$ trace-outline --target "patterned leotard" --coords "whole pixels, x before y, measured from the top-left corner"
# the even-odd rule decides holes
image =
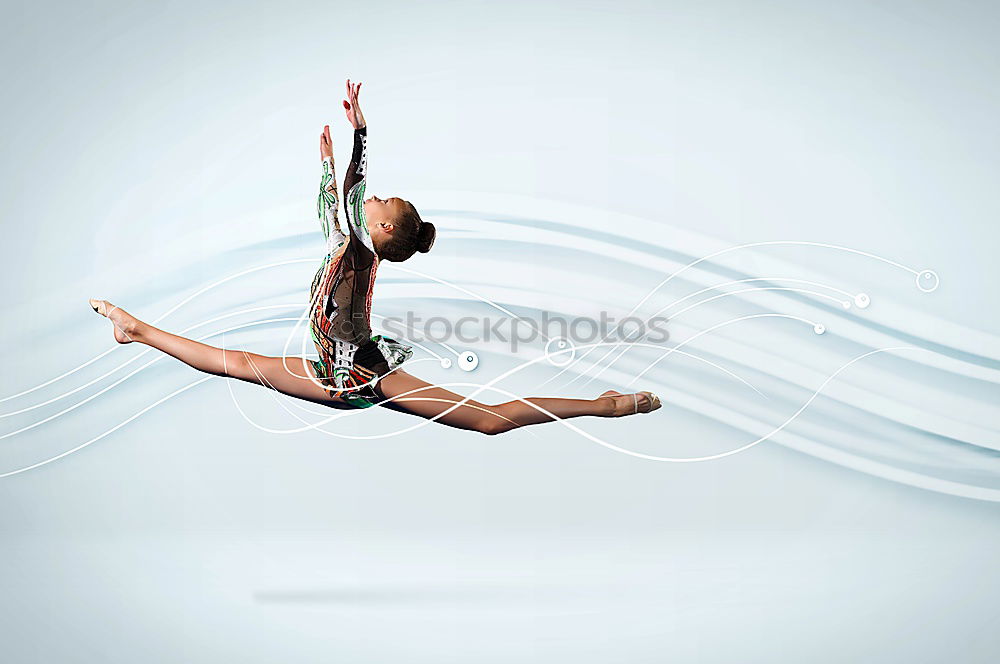
[[[317,377],[331,395],[359,407],[368,407],[383,397],[377,390],[377,380],[412,356],[412,348],[380,335],[372,337],[370,322],[372,294],[378,261],[368,229],[364,209],[367,160],[367,128],[355,129],[352,157],[344,183],[346,197],[344,205],[348,228],[347,237],[342,233],[337,216],[339,202],[333,160],[328,158],[324,160],[316,212],[327,240],[326,255],[313,280],[310,295],[310,330],[320,358],[312,363]]]

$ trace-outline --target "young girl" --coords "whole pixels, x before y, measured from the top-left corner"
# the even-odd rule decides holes
[[[120,343],[140,342],[162,351],[203,372],[256,383],[302,399],[336,407],[368,407],[376,404],[424,417],[454,427],[493,434],[532,424],[585,415],[611,417],[651,412],[661,407],[658,398],[648,391],[625,395],[610,390],[596,399],[531,398],[490,405],[476,402],[418,379],[399,368],[412,354],[411,348],[385,336],[371,334],[369,309],[379,261],[404,261],[417,252],[429,252],[435,238],[434,224],[422,220],[412,203],[398,198],[365,197],[367,161],[367,127],[357,99],[361,85],[348,82],[344,109],[354,131],[353,154],[343,185],[347,233],[343,233],[338,218],[338,197],[329,127],[320,134],[322,174],[317,210],[327,241],[326,256],[311,285],[310,330],[319,354],[318,362],[302,358],[274,357],[217,348],[155,328],[104,300],[89,300],[95,311],[113,321],[115,339]]]

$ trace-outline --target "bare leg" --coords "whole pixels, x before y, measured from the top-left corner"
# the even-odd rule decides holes
[[[167,332],[142,321],[104,301],[92,300],[92,305],[97,312],[110,318],[115,326],[115,338],[121,343],[141,343],[162,351],[201,371],[219,376],[230,377],[265,386],[291,396],[330,406],[345,404],[342,400],[331,396],[321,387],[305,376],[316,378],[311,365],[301,357],[270,357],[238,350],[225,350]]]
[[[491,434],[503,433],[522,426],[582,416],[617,417],[656,410],[660,407],[659,400],[649,392],[624,395],[609,391],[595,399],[532,398],[489,405],[465,398],[446,389],[432,385],[401,370],[396,370],[379,380],[379,390],[392,401],[385,406],[430,419],[439,416],[436,420],[449,426]],[[315,377],[311,365],[302,358],[269,357],[243,351],[226,350],[166,332],[141,321],[105,301],[91,300],[94,310],[109,318],[115,325],[115,338],[121,343],[137,342],[156,348],[203,372],[242,380],[266,386],[291,396],[334,407],[344,406],[343,400],[331,397],[324,389],[305,376]]]
[[[432,385],[400,369],[380,379],[379,388],[386,397],[393,400],[385,406],[430,419],[442,415],[436,421],[454,427],[493,435],[528,425],[555,420],[538,407],[562,419],[584,416],[615,417],[654,410],[660,407],[658,399],[649,392],[625,395],[614,392],[607,392],[597,399],[528,398],[526,403],[516,400],[494,405],[489,405],[467,399],[446,389]]]

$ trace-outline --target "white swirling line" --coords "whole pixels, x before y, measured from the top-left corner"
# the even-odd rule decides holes
[[[842,247],[838,247],[831,245],[821,245],[818,243],[807,243],[785,242],[773,242],[769,243],[755,243],[751,245],[743,245],[739,247],[733,247],[702,258],[677,271],[657,286],[634,307],[632,311],[633,312],[644,302],[660,287],[666,283],[675,276],[684,270],[693,265],[715,255],[718,255],[725,252],[741,248],[748,246],[757,246],[769,244],[807,244],[821,246],[829,246],[851,252],[873,257],[891,264],[896,265],[903,268],[908,270],[916,274],[922,274],[904,266],[889,260],[863,252]],[[708,460],[716,458],[721,458],[728,455],[736,453],[745,449],[749,449],[749,447],[759,443],[767,437],[765,437],[755,442],[741,448],[725,453],[721,453],[721,455],[715,455],[707,457],[691,458],[683,459],[679,458],[659,457],[654,457],[650,455],[643,455],[639,453],[634,453],[628,450],[625,450],[616,446],[595,439],[595,442],[599,442],[599,443],[617,451],[628,454],[631,454],[635,456],[639,456],[641,458],[647,458],[666,461],[682,462],[695,461]],[[208,290],[220,284],[243,275],[251,273],[258,270],[265,269],[279,265],[302,262],[311,262],[312,259],[298,259],[300,260],[287,261],[251,269],[236,274],[214,283],[208,286],[193,294],[170,310],[169,310],[155,321],[161,320],[172,312],[177,310],[181,306],[195,297]],[[66,373],[61,376],[28,390],[15,395],[10,396],[0,400],[1,401],[5,401],[11,398],[25,394],[33,391],[58,380],[69,375],[74,372],[100,358],[107,354],[111,350],[109,350],[77,368]],[[522,365],[511,372],[506,373],[495,379],[486,385],[472,384],[461,384],[464,385],[476,385],[481,388],[474,393],[477,394],[484,389],[491,388],[495,382],[505,377],[514,371],[518,370],[537,361],[536,359],[535,361],[531,361]],[[500,310],[503,311],[509,315],[519,319],[516,315],[495,304],[484,298],[482,298],[472,293],[466,289],[462,289],[458,287],[443,280],[438,279],[434,278],[435,280],[450,286],[457,288],[475,296],[479,299],[483,301],[491,304]],[[633,379],[632,383],[633,382],[640,377],[650,370],[655,364],[664,359],[670,354],[674,352],[681,352],[678,350],[680,346],[685,344],[680,344],[675,347],[669,350],[641,373]],[[820,388],[821,389],[834,377],[841,371],[854,362],[877,352],[884,352],[888,350],[896,350],[894,349],[880,349],[856,358],[833,374],[823,384]],[[791,316],[779,314],[761,314],[761,315],[745,317],[741,319],[736,319],[738,320],[747,319],[745,318],[764,317],[774,316],[792,318],[804,321],[805,322],[812,323],[812,322],[795,316]],[[747,292],[759,290],[798,290],[796,289],[749,289],[746,291],[738,291],[734,293],[729,293],[723,294],[707,300],[705,302],[710,301],[718,298],[719,297],[724,297],[728,295],[733,295],[738,294],[742,292]],[[784,427],[789,422],[795,417],[815,398],[818,393],[818,390],[802,407],[784,424],[775,431],[777,431]],[[549,416],[560,421],[565,425],[571,428],[571,429],[580,433],[586,437],[591,438],[588,434],[569,424],[556,417],[550,413],[545,413]],[[729,322],[721,324],[709,329],[701,332],[697,335],[686,341],[684,343],[691,341],[698,336],[705,333],[729,323]],[[84,401],[74,405],[74,406],[66,410],[71,410],[88,401],[92,398],[97,396],[107,390],[102,390],[102,391],[85,400]],[[124,378],[105,389],[110,389],[124,380],[138,372],[134,372]],[[30,427],[25,427],[27,428],[20,431],[26,430],[28,428],[32,428],[52,419],[53,418],[47,418],[40,422],[36,423]],[[66,455],[64,454],[71,453],[80,447],[65,453],[64,453],[52,459],[53,461],[57,458],[61,458]],[[111,430],[101,435],[101,437],[123,425],[124,423],[122,423]],[[558,351],[554,354],[559,354],[563,352],[567,352],[571,351],[575,352],[575,349],[569,349],[566,351]],[[0,439],[5,438],[15,433],[19,433],[21,431],[8,434],[4,436],[0,436]],[[716,286],[710,288],[699,291],[699,293],[719,287],[720,286]],[[826,297],[830,297],[823,294],[808,291],[804,291],[812,293],[810,294],[822,295]],[[22,472],[32,467],[38,467],[36,465],[31,466],[31,467],[13,472]],[[427,278],[431,278],[415,271],[409,271],[416,274],[418,274]],[[705,303],[703,302],[700,302],[687,308],[689,309],[700,304]],[[301,321],[303,319],[300,317],[297,322],[296,328]],[[197,381],[196,383],[192,383],[189,387],[204,381]],[[545,410],[532,404],[532,406],[544,411]],[[699,294],[697,293],[682,299],[687,299],[692,296]],[[293,330],[289,337],[294,336],[294,327]],[[751,385],[750,387],[759,393],[759,391]],[[137,416],[143,413],[141,412],[147,412],[144,410],[135,415]],[[731,373],[726,370],[726,372],[733,376],[739,378]],[[166,398],[178,393],[179,392],[174,392]],[[162,400],[157,402],[152,405],[157,405],[158,403],[162,403]],[[596,345],[592,344],[590,346],[592,350]],[[914,349],[911,347],[900,347],[907,349]],[[834,290],[840,290],[833,287],[828,287]],[[78,388],[72,392],[78,391],[83,388]],[[4,477],[8,475],[6,474],[0,475],[0,477]],[[50,403],[55,399],[45,402],[46,403]],[[23,412],[29,408],[16,412]],[[445,411],[446,413],[451,411],[453,409],[448,409],[450,410]],[[241,409],[241,414],[245,416]],[[125,422],[131,421],[131,418]],[[428,423],[428,422],[420,424],[422,425]],[[773,432],[767,436],[773,435]],[[608,345],[606,344],[597,344],[600,345]],[[94,381],[91,382],[87,384],[92,384]],[[549,353],[547,355],[543,357],[548,357]],[[498,387],[496,391],[500,391]],[[927,350],[925,349],[917,349],[920,350]],[[150,363],[144,366],[149,366]],[[90,443],[88,441],[85,445]],[[287,340],[286,342],[286,348],[287,346]],[[718,367],[718,365],[712,365]],[[466,401],[469,397],[466,397]],[[684,353],[688,355],[690,354]],[[141,369],[146,367],[142,367]],[[747,381],[743,381],[744,383]],[[457,405],[454,407],[458,407]],[[686,311],[687,309],[683,310]],[[444,413],[440,414],[443,415]],[[607,355],[604,356],[607,357]]]
[[[153,350],[147,349],[138,355],[105,373],[67,392],[39,403],[11,412],[0,414],[0,419],[36,409],[75,393],[101,380],[138,359]],[[197,296],[225,282],[254,271],[301,261],[297,260],[275,263],[244,271],[218,281],[203,288],[157,318],[155,322],[158,322]],[[232,312],[215,317],[188,327],[181,331],[182,335],[203,325],[237,315],[276,308],[299,308],[298,303],[288,305],[269,305]],[[107,351],[54,379],[22,392],[7,399],[29,393],[66,377],[113,351],[117,346]],[[0,440],[20,433],[52,419],[72,410],[107,390],[103,390],[91,397],[57,414],[16,431],[0,436]],[[295,332],[302,323],[306,314],[311,310],[307,307],[295,322],[296,323],[286,338],[282,357],[284,361],[290,357],[287,352],[291,339],[295,336]],[[763,394],[743,379],[724,368],[695,355],[684,354],[706,362],[736,378],[750,387],[759,394]],[[296,373],[289,368],[286,361],[284,365],[286,370],[292,375],[310,380],[322,388],[323,384],[310,375],[301,375]],[[507,310],[488,299],[478,295],[477,298],[508,314]],[[441,357],[429,349],[415,342],[410,342],[441,360]],[[302,351],[303,356],[308,355],[305,351],[305,342],[308,335],[302,335],[303,346]],[[456,355],[459,353],[445,344],[440,344]],[[679,346],[675,346],[668,352],[677,352]],[[436,280],[447,285],[453,285],[446,281],[438,279]],[[137,371],[125,377],[127,378],[139,372]],[[108,389],[120,383],[120,381],[111,385]],[[459,289],[465,292],[471,292],[466,289]],[[653,347],[647,344],[642,346]]]
[[[51,398],[47,400],[21,409],[0,414],[0,419],[16,415],[45,406],[82,390],[106,377],[151,351],[146,349],[139,355],[129,360],[92,380],[69,391]],[[190,301],[195,297],[221,284],[254,271],[305,261],[308,259],[298,259],[294,261],[287,261],[261,266],[232,275],[207,286],[190,296],[153,321],[154,324],[159,322],[168,315],[176,311],[183,305]],[[13,395],[0,399],[0,403],[30,393],[68,377],[74,373],[107,355],[118,347],[114,346],[108,350],[55,378]],[[225,314],[196,324],[182,330],[180,334],[184,334],[205,324],[240,314],[276,308],[297,308],[302,305],[296,304],[292,305],[268,305]],[[287,353],[289,344],[299,326],[303,323],[306,314],[309,313],[312,302],[310,302],[298,319],[286,339],[282,357],[286,359],[290,357]],[[476,295],[477,299],[487,303],[501,311],[520,320],[521,319],[501,306],[486,298]],[[407,340],[440,360],[445,359],[419,343]],[[323,386],[311,376],[297,374],[286,365],[286,370],[292,375],[313,380],[317,385]],[[456,285],[441,279],[434,280],[465,292],[470,293],[467,289],[461,288]],[[441,342],[435,342],[442,346],[457,357],[460,353],[448,345]],[[306,335],[302,335],[302,356],[308,355],[305,349]],[[769,289],[747,289],[732,294]],[[697,306],[713,299],[709,299],[691,306]],[[699,293],[714,289],[714,286],[698,292]],[[839,290],[831,286],[825,286],[833,290]],[[408,271],[414,273],[423,275],[414,271]],[[729,284],[719,284],[720,287]]]
[[[771,241],[733,246],[704,256],[678,269],[648,292],[630,311],[629,317],[656,291],[675,277],[691,267],[710,258],[736,250],[757,246],[790,244],[827,247],[871,257],[919,275],[930,272],[926,270],[919,272],[899,263],[883,257],[842,246],[810,242],[790,241]],[[291,264],[316,263],[316,258],[302,258],[271,263],[241,271],[218,280],[196,291],[153,320],[151,324],[156,324],[202,294],[222,284],[255,272]],[[424,273],[394,265],[396,269],[438,282],[470,295],[511,317],[521,320],[517,315],[494,302],[460,286]],[[0,403],[28,394],[63,379],[107,355],[115,349],[114,345],[104,352],[68,371],[50,380],[18,393],[0,398]],[[556,378],[573,365],[572,361],[554,376],[546,380],[544,384]],[[694,295],[729,284],[720,284],[698,292]],[[690,295],[667,306],[671,306],[692,296]],[[830,289],[845,292],[831,286],[822,285]],[[582,361],[583,356],[575,361]],[[769,278],[775,280],[780,278]]]
[[[902,269],[918,276],[917,287],[924,292],[931,292],[937,288],[937,274],[930,270],[923,270],[919,271],[887,258],[870,253],[839,245],[804,241],[768,241],[743,244],[725,248],[701,257],[679,268],[655,286],[632,307],[625,318],[631,317],[653,294],[680,274],[700,263],[715,257],[738,250],[762,246],[778,246],[782,245],[801,246],[813,246],[834,249],[860,255],[878,260]],[[922,275],[934,275],[936,283],[932,289],[924,290],[921,286],[918,278]],[[592,351],[589,351],[569,363],[558,373],[548,380],[553,380],[574,365],[582,361]],[[606,334],[602,341],[608,339]],[[647,318],[646,325],[650,324]]]
[[[16,430],[0,435],[0,441],[33,429],[75,410],[122,383],[163,358],[160,356],[122,377],[106,387],[76,403],[54,414]],[[251,327],[279,322],[289,322],[299,320],[295,318],[273,318],[253,322],[217,331],[200,337],[197,341],[202,341],[218,335]],[[267,307],[261,307],[223,315],[189,327],[188,330],[197,328],[204,324],[254,310],[274,307],[279,305],[271,305]],[[148,349],[88,384],[91,384],[129,364],[153,349]],[[757,389],[735,374],[721,367],[717,367],[750,387],[760,394]],[[686,354],[712,364],[712,363],[697,356]],[[283,355],[283,359],[290,359]],[[336,419],[336,415],[330,419]]]
[[[671,321],[690,310],[718,299],[742,294],[772,291],[789,291],[799,293],[804,293],[832,300],[842,305],[849,304],[847,301],[841,300],[827,294],[807,289],[776,287],[761,287],[725,292],[715,296],[701,300],[683,309],[672,316]],[[598,378],[624,356],[626,352],[632,348],[634,343],[649,335],[641,335],[634,340],[630,339],[621,340],[592,365],[602,367],[579,385],[582,387],[588,385]],[[726,286],[748,281],[763,280],[774,281],[778,280],[797,281],[803,280],[776,278],[772,277],[742,280],[737,282],[730,282],[709,287],[664,306],[657,312],[651,316],[649,320],[675,305],[696,295]],[[602,366],[605,360],[620,346],[626,346],[615,358]],[[568,386],[588,374],[580,371],[575,377],[563,384]],[[823,284],[814,284],[833,290],[840,290],[835,287]]]
[[[551,418],[570,430],[590,441],[616,452],[645,460],[674,463],[695,463],[716,460],[735,455],[753,448],[781,431],[799,416],[821,393],[830,382],[850,366],[866,358],[879,353],[916,350],[926,352],[933,352],[926,349],[905,346],[875,349],[854,358],[829,375],[805,402],[786,420],[766,434],[740,447],[720,453],[698,457],[668,457],[635,452],[610,443],[587,432],[541,407],[518,397],[514,397]],[[178,389],[147,406],[112,428],[69,450],[55,456],[27,466],[0,474],[1,479],[26,472],[48,464],[81,450],[106,436],[167,400],[212,378],[207,376]],[[510,394],[494,386],[495,383],[533,364],[548,359],[548,354],[524,363],[502,374],[486,384],[468,383],[447,383],[441,387],[466,387],[476,389],[473,393],[432,419],[426,420],[406,429],[377,437],[402,434],[430,424],[433,420],[462,405],[466,401],[487,389]],[[1000,492],[981,487],[975,487],[919,476],[941,486],[957,487],[948,492],[991,500],[1000,500]],[[331,416],[329,421],[354,412]],[[319,425],[310,425],[298,431],[316,428]],[[294,433],[294,429],[274,433]],[[254,426],[260,426],[246,418]],[[402,397],[414,391],[397,396]]]

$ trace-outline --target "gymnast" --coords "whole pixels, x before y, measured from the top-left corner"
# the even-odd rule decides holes
[[[594,399],[542,398],[517,399],[497,404],[482,404],[421,380],[400,368],[412,354],[411,347],[382,335],[373,335],[370,325],[372,294],[379,261],[403,262],[417,252],[429,252],[437,235],[433,223],[423,221],[411,202],[398,198],[365,197],[367,161],[367,126],[358,101],[361,84],[347,81],[343,105],[354,132],[352,157],[343,183],[346,233],[342,230],[338,215],[339,199],[329,125],[320,133],[321,179],[316,211],[326,239],[326,254],[313,280],[310,293],[310,332],[320,358],[270,357],[239,350],[225,350],[169,333],[142,321],[104,300],[90,299],[93,310],[113,321],[115,340],[122,344],[137,342],[162,351],[203,372],[258,384],[297,398],[337,408],[365,408],[376,405],[434,420],[449,426],[493,435],[528,425],[581,416],[613,417],[652,412],[660,407],[659,399],[649,391],[627,394],[609,391]]]

